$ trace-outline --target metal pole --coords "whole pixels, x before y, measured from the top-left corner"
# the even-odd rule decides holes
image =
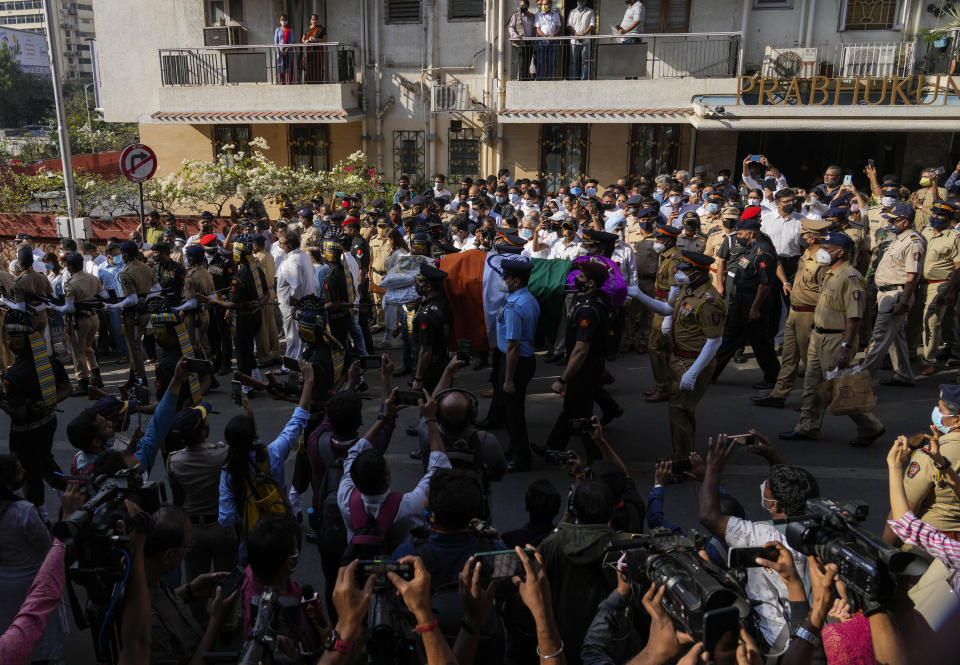
[[[53,8],[52,4],[53,0],[43,0],[46,24],[46,31],[57,120],[60,149],[69,222],[68,227],[68,238],[73,239],[73,221],[76,217],[76,205],[73,176],[72,156],[65,116],[57,42],[54,31],[56,26]]]
[[[139,196],[139,208],[140,224],[141,242],[146,242],[145,225],[143,182],[138,182]]]
[[[84,84],[84,92],[87,121],[88,134],[90,141],[90,145],[91,153],[96,153],[93,138],[92,123],[88,95],[88,89],[93,83]]]

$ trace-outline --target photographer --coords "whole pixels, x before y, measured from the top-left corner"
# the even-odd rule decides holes
[[[721,511],[718,487],[722,471],[738,443],[737,439],[730,439],[724,434],[719,434],[715,445],[711,437],[706,472],[699,494],[699,509],[700,523],[714,535],[724,540],[729,547],[761,547],[772,540],[786,544],[786,537],[770,521],[754,522],[726,515]],[[780,651],[789,642],[790,632],[787,621],[789,617],[788,590],[779,579],[771,580],[769,574],[752,567],[748,572],[746,591],[750,599],[761,603],[755,608],[757,624],[764,638],[774,651]],[[819,487],[812,475],[803,468],[781,464],[772,464],[767,478],[761,485],[761,501],[773,520],[805,514],[806,500],[819,496]],[[771,462],[778,459],[763,436],[751,429],[756,444],[750,450]],[[806,561],[798,552],[792,552],[799,575],[806,575]]]
[[[617,587],[599,605],[595,616],[584,638],[580,654],[584,665],[620,665],[627,662],[633,655],[641,651],[644,645],[641,636],[648,620],[644,613],[639,612],[633,601],[633,586],[623,572],[617,571]],[[643,603],[646,608],[647,599],[645,594]],[[655,615],[648,610],[647,614],[651,617]]]
[[[182,509],[172,506],[162,506],[154,516],[155,522],[144,543],[144,569],[149,592],[151,616],[150,665],[202,665],[204,661],[203,653],[211,650],[218,636],[223,620],[228,614],[237,592],[224,599],[219,584],[228,576],[226,572],[204,574],[175,589],[164,581],[165,575],[179,568],[186,552],[193,546],[190,520]],[[194,600],[213,596],[213,602],[210,611],[210,621],[205,629],[196,622],[186,604]]]

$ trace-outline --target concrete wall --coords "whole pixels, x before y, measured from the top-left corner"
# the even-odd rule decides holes
[[[629,140],[630,128],[629,124],[595,124],[590,126],[589,137],[588,167],[587,171],[590,176],[598,178],[602,186],[614,182],[619,178],[628,174],[629,164],[628,144]]]
[[[333,167],[337,162],[345,159],[354,152],[361,149],[362,145],[361,133],[361,124],[357,122],[341,124],[330,125],[330,151],[329,156],[330,166]]]
[[[536,178],[539,170],[539,128],[533,125],[513,124],[503,125],[504,133],[503,167],[510,170],[514,180],[522,178]]]
[[[738,160],[737,153],[738,131],[696,131],[696,147],[694,153],[693,166],[703,165],[711,176],[715,176],[719,170],[726,168],[731,169],[734,178],[738,179],[742,169],[742,157]],[[690,153],[689,146],[681,152],[683,156],[682,163],[684,167],[689,166],[684,160]]]
[[[154,178],[160,178],[177,170],[184,159],[198,159],[213,160],[212,135],[212,127],[208,125],[174,125],[140,124],[140,141],[151,147],[157,155],[158,167]]]
[[[951,162],[952,135],[934,132],[913,132],[908,135],[901,169],[902,183],[912,190],[918,189],[920,173],[922,168],[944,166],[949,174],[957,165]]]
[[[592,81],[510,81],[506,93],[506,110],[570,109],[580,110],[595,109],[613,109],[634,110],[640,108],[691,108],[691,101],[694,95],[713,94],[736,95],[737,80],[732,78],[703,79],[686,78],[682,79],[664,79]],[[615,118],[612,122],[624,122]]]

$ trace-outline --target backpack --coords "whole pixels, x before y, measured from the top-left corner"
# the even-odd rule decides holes
[[[333,554],[339,557],[344,551],[347,545],[347,529],[337,499],[339,486],[343,476],[344,457],[336,457],[332,464],[328,458],[321,453],[325,466],[325,472],[316,493],[318,500],[316,519],[317,544],[320,551]],[[322,447],[331,445],[331,433],[325,432],[309,443],[319,452]]]
[[[447,435],[442,435],[447,457],[454,469],[474,473],[480,485],[483,499],[483,513],[480,517],[485,520],[490,518],[490,509],[489,484],[484,473],[484,462],[481,455],[481,445],[486,432],[474,430],[467,438],[460,438],[454,441],[449,441]]]
[[[367,513],[360,490],[354,487],[348,500],[348,514],[353,530],[353,535],[343,555],[342,566],[356,559],[371,559],[392,553],[387,549],[387,534],[397,517],[403,496],[401,492],[393,492],[387,495],[376,518]]]
[[[283,492],[270,473],[269,464],[269,457],[264,447],[259,446],[263,453],[252,467],[246,478],[246,496],[242,508],[242,527],[244,533],[249,533],[264,515],[277,513],[293,516],[293,511]]]

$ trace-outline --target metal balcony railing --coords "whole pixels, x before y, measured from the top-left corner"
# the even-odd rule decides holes
[[[432,83],[431,88],[431,109],[435,113],[478,112],[493,110],[498,89],[495,80],[492,95],[487,92],[487,84],[489,79],[481,75],[454,76],[447,74],[442,82]]]
[[[594,35],[578,38],[569,37],[531,38],[510,41],[511,80],[609,80],[675,78],[724,78],[736,76],[738,71],[740,33],[664,33],[660,34]]]
[[[329,42],[320,44],[301,44],[281,46],[269,45],[253,45],[168,49],[159,49],[162,86],[218,86],[248,83],[264,83],[285,85],[322,84],[353,82],[357,77],[353,45]]]
[[[916,74],[948,73],[949,59],[937,57],[937,52],[931,51],[918,62],[918,44],[914,42],[859,42],[855,43],[833,43],[807,47],[795,46],[765,46],[760,75],[784,79],[820,76],[845,78],[865,77],[904,77]]]

